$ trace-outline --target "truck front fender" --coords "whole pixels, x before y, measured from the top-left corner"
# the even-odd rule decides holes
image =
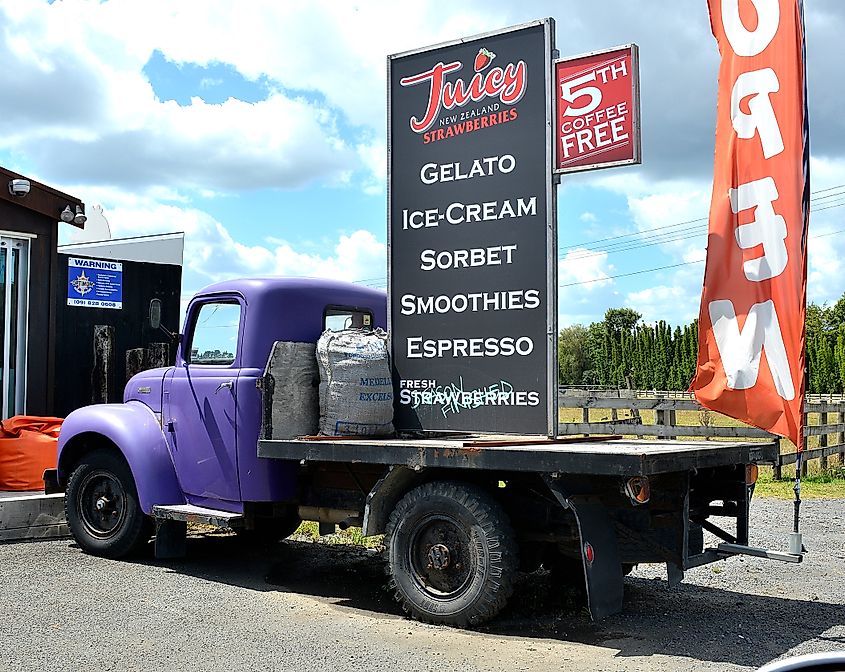
[[[106,404],[87,406],[72,412],[63,422],[58,441],[58,482],[64,486],[75,464],[84,453],[96,448],[111,447],[121,453],[128,464],[133,475],[141,508],[146,514],[151,514],[153,505],[185,504],[184,495],[179,485],[164,433],[155,414],[144,403],[130,401],[122,404]]]

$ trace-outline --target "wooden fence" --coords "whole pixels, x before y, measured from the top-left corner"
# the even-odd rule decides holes
[[[779,440],[781,448],[778,462],[773,465],[775,478],[781,478],[782,467],[797,462],[797,452],[793,444],[763,430],[745,425],[722,425],[724,416],[704,409],[696,402],[692,394],[683,392],[598,389],[561,387],[558,396],[560,409],[581,409],[581,422],[561,422],[561,434],[616,434],[667,439],[680,437],[709,440],[730,439]],[[838,455],[839,465],[845,464],[845,398],[841,395],[808,395],[805,404],[805,433],[807,444],[801,470],[806,476],[808,460],[818,460],[821,470],[828,468],[828,457]],[[678,424],[677,411],[697,411],[696,424]],[[590,418],[590,409],[606,410],[610,416],[598,421]],[[642,411],[654,411],[654,424],[645,424]],[[619,418],[619,410],[628,410],[631,417]]]

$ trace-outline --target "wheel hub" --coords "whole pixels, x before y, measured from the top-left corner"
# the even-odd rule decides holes
[[[87,532],[92,536],[99,539],[108,539],[119,531],[127,513],[123,488],[121,483],[115,475],[108,471],[100,469],[88,474],[80,485],[76,498],[76,505],[80,515],[81,521]]]
[[[472,544],[466,528],[453,517],[442,513],[433,513],[419,522],[410,540],[409,557],[412,575],[417,584],[426,594],[435,599],[452,599],[465,591],[471,582],[475,567],[475,563]]]
[[[443,570],[449,567],[451,556],[449,548],[443,544],[435,544],[429,549],[428,556],[428,568],[431,569]]]

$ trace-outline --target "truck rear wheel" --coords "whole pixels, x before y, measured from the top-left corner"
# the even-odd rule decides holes
[[[111,558],[120,558],[137,551],[149,540],[152,530],[151,521],[140,508],[134,479],[127,464],[121,455],[109,450],[97,449],[84,455],[74,469],[68,481],[65,498],[66,518],[72,535],[83,551],[94,555]]]
[[[463,627],[480,624],[494,617],[505,605],[513,590],[512,581],[519,563],[513,531],[505,513],[495,500],[479,488],[466,484],[450,482],[432,482],[420,486],[406,494],[391,514],[385,533],[385,543],[388,554],[388,569],[396,598],[410,616],[429,623],[454,625]]]

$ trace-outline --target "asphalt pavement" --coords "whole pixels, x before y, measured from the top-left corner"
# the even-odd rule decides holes
[[[625,612],[592,624],[577,592],[555,589],[544,572],[521,576],[509,607],[495,621],[475,632],[425,625],[407,620],[384,587],[383,563],[378,554],[360,548],[288,541],[265,550],[247,549],[231,536],[213,535],[190,538],[187,559],[155,562],[150,556],[132,561],[111,561],[85,555],[69,540],[0,545],[0,670],[224,670],[369,671],[462,670],[747,670],[788,655],[845,648],[845,500],[805,501],[802,524],[809,553],[801,566],[739,557],[688,572],[684,585],[670,590],[663,566],[640,566],[626,580]],[[753,508],[752,544],[784,549],[791,524],[791,502],[758,499]]]

